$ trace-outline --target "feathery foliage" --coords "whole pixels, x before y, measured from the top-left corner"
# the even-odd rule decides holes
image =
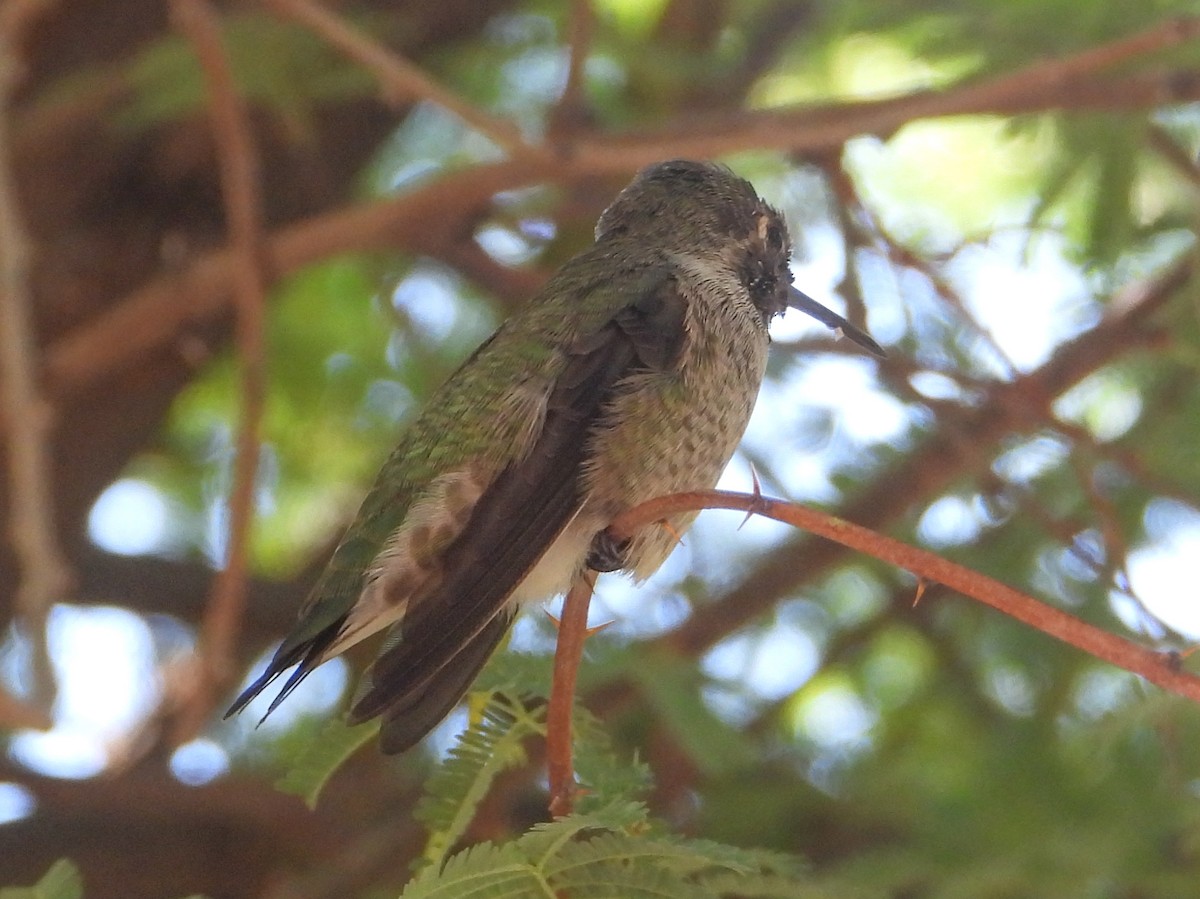
[[[284,774],[276,784],[281,791],[302,797],[310,808],[315,807],[321,791],[329,779],[351,755],[373,739],[379,731],[379,720],[368,721],[351,727],[339,716],[334,716],[318,730],[312,739],[302,744],[286,766]]]
[[[826,894],[810,883],[798,864],[777,854],[738,850],[704,841],[662,836],[640,803],[620,801],[588,813],[575,814],[534,828],[513,842],[497,845],[486,843],[471,847],[451,857],[440,869],[426,868],[403,890],[402,899],[432,899],[438,897],[509,899],[534,896],[611,897],[641,897],[705,899],[740,896],[801,898]]]
[[[448,852],[459,840],[496,777],[505,770],[523,764],[527,758],[522,743],[528,737],[544,733],[544,705],[528,710],[522,701],[507,693],[493,691],[426,785],[426,795],[414,810],[414,817],[426,826],[430,835],[420,862],[440,866]]]

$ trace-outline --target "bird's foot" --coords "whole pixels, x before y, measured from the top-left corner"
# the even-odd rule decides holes
[[[588,568],[598,572],[611,572],[625,567],[628,561],[628,554],[631,541],[628,539],[617,541],[607,529],[600,532],[593,538],[586,561]]]

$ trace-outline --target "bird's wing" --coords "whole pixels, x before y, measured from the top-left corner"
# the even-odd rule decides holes
[[[377,661],[351,711],[353,722],[384,714],[384,746],[398,752],[421,737],[456,703],[505,631],[511,615],[496,619],[509,597],[579,510],[582,499],[580,485],[591,431],[602,419],[608,402],[630,374],[665,370],[675,362],[683,342],[686,301],[665,269],[639,284],[639,289],[598,330],[580,337],[570,349],[566,367],[551,389],[541,430],[526,453],[503,469],[476,502],[467,524],[441,558],[442,577],[433,589],[413,599]],[[439,690],[443,677],[454,689]]]

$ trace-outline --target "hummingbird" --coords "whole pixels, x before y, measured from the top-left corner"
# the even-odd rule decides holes
[[[790,307],[802,310],[878,356],[884,352],[867,334],[795,288],[789,266],[791,248],[785,220],[746,181],[724,166],[676,159],[645,167],[598,218],[593,245],[566,264],[460,366],[405,429],[268,668],[234,702],[225,717],[235,714],[289,669],[294,669],[269,707],[269,715],[314,668],[381,630],[387,632],[347,714],[351,724],[381,717],[380,746],[388,754],[414,746],[457,705],[524,605],[564,593],[584,570],[623,570],[641,582],[661,566],[696,514],[679,514],[618,544],[605,531],[615,515],[642,502],[674,492],[712,489],[731,458],[747,426],[767,365],[769,323]]]

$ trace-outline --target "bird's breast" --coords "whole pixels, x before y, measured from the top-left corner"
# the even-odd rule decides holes
[[[734,453],[749,420],[765,370],[768,340],[760,319],[750,306],[737,302],[739,286],[730,283],[715,302],[689,297],[686,340],[676,365],[667,371],[636,374],[627,380],[594,433],[584,480],[586,497],[581,518],[607,523],[619,512],[655,497],[677,492],[712,489]],[[656,525],[643,531],[631,544],[628,567],[640,580],[657,570],[695,516],[685,515],[672,519],[670,529]]]

